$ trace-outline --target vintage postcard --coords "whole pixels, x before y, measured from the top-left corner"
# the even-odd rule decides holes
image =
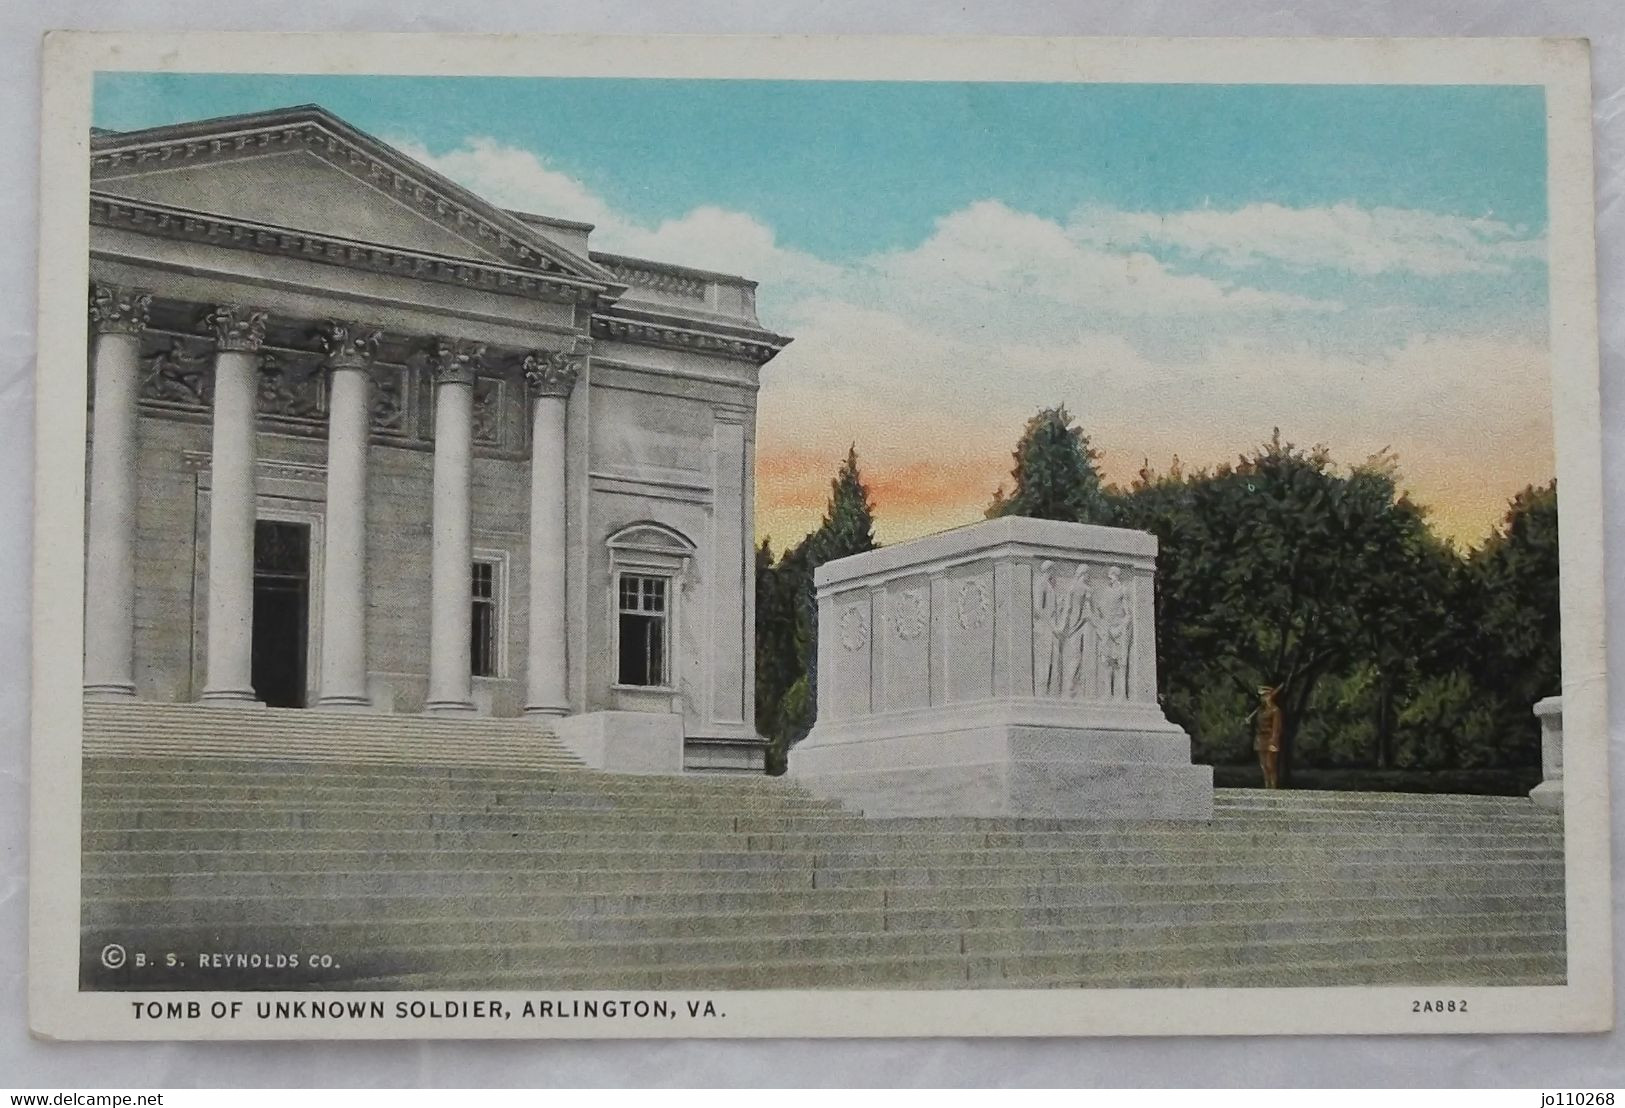
[[[1597,358],[1588,51],[1584,41],[671,38],[57,34],[46,42],[35,588],[32,1027],[48,1038],[850,1036],[1582,1031],[1608,1028],[1612,1012]]]

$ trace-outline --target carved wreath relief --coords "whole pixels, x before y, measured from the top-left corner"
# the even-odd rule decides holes
[[[1069,569],[1046,560],[1038,566],[1034,599],[1036,684],[1042,695],[1075,699],[1128,699],[1128,665],[1132,635],[1132,600],[1120,566],[1108,566],[1102,576],[1083,563]]]
[[[985,584],[979,580],[967,580],[960,584],[957,594],[957,615],[960,626],[967,630],[979,629],[985,624],[990,607],[990,601]]]
[[[926,590],[921,587],[900,592],[894,599],[893,616],[895,630],[899,640],[910,641],[918,638],[925,632],[929,619],[929,602]]]
[[[854,605],[845,609],[840,618],[840,643],[849,652],[855,652],[862,649],[868,643],[868,624],[863,609]]]

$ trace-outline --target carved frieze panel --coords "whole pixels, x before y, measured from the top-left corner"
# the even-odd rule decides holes
[[[1034,650],[1035,690],[1041,695],[1070,699],[1127,699],[1134,607],[1129,576],[1117,565],[1060,564],[1046,560],[1036,568],[1034,580]]]
[[[695,276],[634,266],[625,262],[618,262],[609,267],[616,280],[631,286],[645,288],[672,296],[703,301],[707,294],[707,282]]]
[[[902,641],[911,641],[919,638],[925,631],[929,623],[930,605],[928,591],[924,588],[911,588],[898,593],[893,600],[893,617],[896,634]]]
[[[186,410],[207,410],[212,403],[213,377],[213,345],[205,340],[183,335],[150,332],[143,336],[142,347],[143,369],[139,390],[140,401],[164,407]]]
[[[846,608],[840,618],[840,642],[846,651],[856,652],[868,644],[868,623],[865,611],[861,607],[853,605]]]
[[[409,386],[409,371],[407,366],[375,362],[370,367],[373,384],[371,399],[371,431],[376,434],[404,436],[411,433]]]
[[[476,444],[500,449],[506,445],[506,393],[505,382],[500,378],[481,376],[474,381],[472,414],[473,428],[473,439]]]
[[[273,350],[262,353],[259,369],[258,411],[263,415],[292,419],[319,420],[325,416],[325,387],[321,355],[295,351]]]
[[[991,606],[988,585],[982,579],[969,579],[959,583],[956,590],[956,611],[960,627],[967,630],[978,630],[986,624]]]

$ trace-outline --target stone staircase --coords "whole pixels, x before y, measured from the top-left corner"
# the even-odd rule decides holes
[[[89,755],[182,755],[201,758],[255,758],[269,756],[303,761],[448,766],[482,766],[545,769],[579,768],[580,763],[542,723],[531,719],[466,716],[432,716],[246,707],[212,707],[190,704],[87,702],[84,706],[84,754]]]
[[[1561,983],[1565,974],[1561,823],[1519,798],[1221,791],[1211,824],[941,819],[867,820],[777,779],[728,777],[630,778],[562,768],[568,758],[531,728],[526,766],[339,760],[337,742],[291,733],[288,758],[231,757],[225,732],[206,753],[109,754],[97,735],[84,764],[82,982],[85,988],[596,989],[919,988]],[[300,967],[199,968],[201,953],[301,957]],[[413,719],[398,733],[425,751],[454,740]],[[484,754],[513,739],[491,723],[477,721]],[[121,969],[104,969],[99,952],[116,942],[130,955]],[[290,712],[341,727],[341,718]]]

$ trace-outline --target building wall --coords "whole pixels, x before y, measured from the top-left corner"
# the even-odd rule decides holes
[[[584,645],[585,710],[657,708],[660,696],[614,687],[616,610],[609,592],[613,580],[609,539],[632,524],[649,521],[674,530],[696,549],[683,566],[673,619],[672,646],[676,696],[663,698],[682,715],[689,736],[745,738],[754,733],[753,684],[748,666],[754,648],[747,576],[753,573],[753,523],[747,516],[756,391],[755,366],[601,341],[596,345],[591,370],[589,474],[590,495],[584,547],[587,626]]]
[[[585,463],[586,507],[571,525],[585,530],[571,546],[572,572],[568,647],[585,680],[573,710],[676,710],[692,735],[732,735],[750,718],[747,673],[739,668],[748,628],[742,577],[750,564],[744,457],[732,459],[719,474],[719,455],[749,444],[755,391],[743,384],[663,378],[652,365],[640,371],[610,364],[581,384],[587,418],[569,449]],[[210,423],[207,410],[145,404],[139,424],[136,646],[140,697],[181,702],[197,699],[206,681]],[[417,439],[375,435],[369,457],[367,522],[369,690],[380,710],[420,712],[427,690],[433,461],[432,439]],[[503,446],[479,449],[473,471],[473,542],[477,556],[500,558],[502,583],[497,677],[476,679],[476,701],[494,716],[518,715],[525,701],[530,460],[520,451],[526,401],[514,381],[499,407]],[[676,692],[668,696],[614,687],[616,614],[609,539],[627,526],[652,521],[677,532],[695,547],[674,600],[671,659]],[[259,515],[312,523],[312,591],[309,618],[308,688],[313,701],[319,672],[322,520],[325,509],[325,442],[317,425],[295,433],[263,425],[257,439]],[[432,429],[432,404],[420,403],[412,426]],[[718,644],[733,644],[725,673],[719,670]],[[725,549],[717,547],[719,534],[733,537]]]

